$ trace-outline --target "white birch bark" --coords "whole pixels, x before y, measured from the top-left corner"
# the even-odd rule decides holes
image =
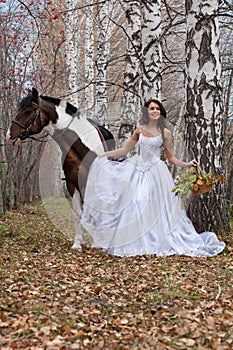
[[[161,0],[149,0],[145,1],[142,1],[142,27],[141,31],[142,49],[141,57],[142,61],[141,68],[141,92],[143,101],[147,100],[151,98],[156,98],[161,99],[162,69],[162,53],[160,39],[162,30],[161,26],[162,22],[161,15]]]
[[[86,84],[85,93],[85,103],[86,117],[94,118],[94,115],[94,77],[95,79],[94,72],[94,36],[93,17],[93,13],[88,6],[85,11],[85,67],[85,86]]]
[[[69,76],[68,81],[68,85],[69,101],[74,104],[78,108],[79,106],[79,95],[77,92],[79,86],[78,79],[78,72],[80,68],[79,63],[79,30],[81,18],[80,17],[77,10],[72,10],[81,2],[78,0],[64,0],[64,4],[66,9],[65,24],[66,46],[67,54],[67,58],[66,62]]]
[[[105,125],[106,121],[108,118],[107,112],[108,108],[107,109],[108,104],[107,85],[107,73],[109,53],[110,46],[109,45],[109,34],[111,31],[109,27],[109,23],[108,16],[111,4],[110,5],[108,1],[100,4],[98,9],[97,36],[97,47],[96,70],[96,115],[100,124]]]
[[[126,2],[126,29],[125,29],[127,36],[127,48],[125,64],[124,83],[124,87],[122,101],[122,108],[119,134],[118,135],[120,144],[123,144],[127,138],[128,139],[136,125],[140,115],[140,85],[141,74],[140,70],[141,54],[141,5],[139,1],[131,0]]]
[[[127,3],[126,14],[127,26],[126,31],[127,35],[128,45],[126,56],[126,69],[124,79],[123,108],[121,118],[121,127],[119,135],[122,139],[122,142],[129,137],[138,121],[141,111],[140,105],[146,100],[150,98],[157,98],[161,99],[161,87],[162,55],[160,42],[161,30],[161,0],[139,1],[133,1],[129,0]]]
[[[224,130],[223,129],[224,124],[220,81],[221,73],[221,65],[219,53],[219,26],[217,14],[218,8],[218,0],[206,1],[195,0],[197,1],[186,0],[187,35],[186,42],[186,106],[187,110],[185,115],[187,128],[186,133],[186,140],[192,159],[194,156],[206,171],[218,172],[222,171]],[[198,231],[205,229],[218,229],[222,226],[227,225],[225,219],[227,215],[224,208],[226,208],[219,195],[216,191],[212,191],[209,195],[200,200],[200,197],[196,198],[191,205],[191,215],[196,227]]]

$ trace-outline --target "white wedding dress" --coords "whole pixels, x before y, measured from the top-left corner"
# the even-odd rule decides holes
[[[217,239],[215,233],[209,232],[197,233],[186,214],[185,210],[181,209],[180,202],[171,190],[175,186],[172,177],[166,165],[160,158],[160,151],[162,143],[161,135],[154,137],[146,137],[141,133],[139,137],[140,153],[122,162],[111,161],[106,158],[96,159],[91,166],[85,193],[83,211],[81,223],[93,238],[94,245],[101,248],[111,254],[119,256],[131,256],[149,254],[154,254],[158,256],[169,255],[206,256],[213,256],[218,254],[224,249],[225,244]]]

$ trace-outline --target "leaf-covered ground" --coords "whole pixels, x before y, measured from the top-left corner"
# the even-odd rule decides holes
[[[219,256],[212,258],[193,258],[176,256],[159,258],[151,256],[120,258],[107,255],[96,249],[85,248],[81,251],[71,251],[72,242],[64,235],[57,231],[48,219],[45,210],[40,206],[29,206],[17,212],[12,212],[0,218],[0,288],[1,302],[0,319],[0,346],[2,350],[15,349],[46,350],[67,349],[157,349],[217,349],[233,349],[233,263],[232,234],[224,238],[228,246],[227,250]]]

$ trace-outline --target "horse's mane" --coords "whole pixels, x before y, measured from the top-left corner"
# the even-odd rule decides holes
[[[21,108],[25,107],[29,107],[31,104],[32,97],[33,96],[29,95],[25,97],[19,102],[18,106]]]
[[[57,106],[60,104],[61,100],[62,99],[46,96],[40,95],[40,98],[45,101],[49,102]],[[75,106],[68,102],[66,102],[66,110],[65,108],[66,113],[70,115],[74,115],[78,110]]]

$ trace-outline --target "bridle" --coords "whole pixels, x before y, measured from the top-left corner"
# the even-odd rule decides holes
[[[47,140],[42,140],[48,136],[48,134],[46,134],[39,138],[29,135],[29,131],[32,125],[36,123],[38,119],[39,118],[40,118],[41,126],[43,122],[41,118],[40,117],[40,104],[37,104],[33,102],[31,103],[36,106],[36,108],[34,116],[25,125],[14,119],[12,122],[20,126],[24,131],[17,136],[18,139],[19,137],[22,141],[28,138],[40,142],[47,142]],[[19,151],[19,147],[17,147],[17,151],[15,155],[15,156],[10,159],[2,161],[3,160],[0,160],[0,164],[5,163],[9,163],[16,159]],[[5,144],[0,144],[0,146],[5,146]],[[26,142],[28,141],[23,141]]]
[[[36,106],[35,114],[34,115],[25,125],[14,119],[13,121],[12,119],[12,123],[16,124],[21,127],[24,131],[23,131],[19,134],[18,138],[20,138],[20,140],[24,140],[27,138],[32,138],[29,134],[30,129],[37,121],[39,117],[40,119],[40,104],[37,104],[33,102],[31,103]]]

